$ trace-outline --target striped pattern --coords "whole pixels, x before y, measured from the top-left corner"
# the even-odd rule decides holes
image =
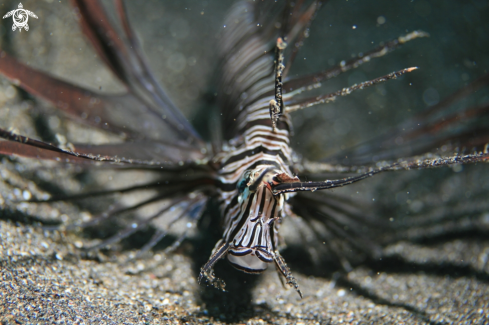
[[[225,94],[222,107],[234,107],[235,111],[223,112],[224,117],[235,115],[230,122],[237,135],[231,138],[215,160],[219,165],[218,179],[219,185],[218,191],[221,211],[224,218],[224,229],[223,240],[216,245],[215,252],[224,243],[229,245],[226,258],[234,267],[249,273],[260,273],[267,268],[268,263],[274,262],[274,258],[278,244],[278,229],[284,214],[284,202],[286,198],[284,194],[273,196],[270,185],[277,182],[276,176],[281,174],[292,175],[291,169],[292,153],[289,143],[290,120],[287,115],[281,116],[273,129],[270,113],[270,102],[275,100],[274,45],[260,35],[260,28],[253,28],[231,28],[223,35],[222,42],[225,55],[222,82]],[[252,3],[238,3],[230,16],[230,25],[239,25],[243,21],[248,27],[252,12]],[[242,44],[234,48],[228,47],[230,43]],[[268,93],[272,95],[263,96]]]
[[[239,191],[236,209],[229,211],[224,236],[225,241],[233,244],[228,253],[228,260],[236,267],[246,272],[253,273],[258,273],[266,269],[266,263],[273,262],[272,252],[278,244],[278,221],[281,216],[281,212],[283,208],[283,194],[275,197],[264,182],[268,182],[278,171],[275,166],[261,165],[250,174],[256,174],[256,179],[250,181],[251,186],[246,187],[243,191]],[[252,192],[250,188],[258,182],[256,190]]]
[[[252,115],[246,114],[248,122],[255,125],[246,130],[242,138],[236,138],[233,142],[239,145],[221,153],[219,176],[220,185],[219,190],[221,210],[224,217],[224,227],[225,231],[223,237],[225,241],[234,245],[229,252],[235,256],[245,256],[250,253],[258,256],[264,262],[272,262],[270,250],[275,248],[278,243],[271,238],[277,238],[278,222],[272,222],[284,216],[282,208],[284,199],[284,195],[273,196],[271,190],[263,183],[272,181],[273,176],[282,173],[292,175],[289,167],[292,153],[289,144],[289,130],[281,128],[287,123],[278,123],[278,130],[274,133],[270,123],[268,100],[264,99],[261,109],[256,116],[265,116],[252,121]],[[248,193],[248,186],[244,192],[237,189],[238,182],[248,170],[255,174],[268,173],[264,176],[257,177],[260,184],[248,183],[257,186],[256,192]],[[267,267],[261,264],[258,268],[248,267],[240,267],[236,257],[228,258],[233,264],[248,272],[262,271]]]
[[[177,248],[201,217],[209,197],[219,196],[223,217],[224,233],[200,274],[199,281],[203,278],[222,290],[225,284],[213,275],[213,266],[225,256],[235,267],[246,272],[260,273],[273,261],[287,282],[299,292],[297,283],[278,251],[278,228],[286,213],[298,225],[297,232],[309,247],[312,260],[334,254],[345,270],[351,270],[350,260],[367,255],[377,260],[383,249],[365,236],[367,230],[385,233],[379,222],[355,206],[355,199],[337,199],[312,192],[348,185],[386,171],[417,169],[489,161],[488,147],[489,133],[484,123],[489,113],[488,103],[454,112],[451,105],[489,83],[489,73],[481,77],[437,104],[412,117],[383,135],[331,157],[325,163],[311,162],[295,157],[289,147],[290,120],[286,113],[324,103],[416,70],[413,66],[327,94],[305,96],[307,91],[320,87],[323,82],[391,51],[407,41],[428,35],[420,30],[412,32],[321,72],[289,79],[285,77],[304,38],[310,22],[320,5],[319,1],[285,1],[262,0],[236,3],[225,24],[219,53],[221,66],[218,97],[223,123],[223,139],[214,138],[213,149],[220,153],[215,156],[206,150],[206,144],[158,84],[144,58],[143,51],[129,23],[122,0],[116,1],[116,12],[123,30],[113,28],[100,1],[73,0],[83,30],[98,54],[126,88],[126,93],[111,95],[84,89],[31,68],[3,52],[0,59],[0,72],[26,91],[49,102],[75,120],[118,136],[122,142],[99,145],[65,145],[61,147],[1,129],[0,153],[81,164],[86,168],[88,162],[111,163],[136,169],[159,171],[157,180],[128,187],[41,200],[28,200],[32,203],[68,200],[157,189],[152,196],[120,208],[110,208],[84,223],[43,228],[47,230],[84,228],[131,211],[144,215],[147,206],[157,203],[166,203],[160,210],[135,221],[121,231],[90,248],[96,249],[118,242],[160,218],[167,220],[167,228],[157,230],[137,255],[152,248],[165,237],[174,224],[187,220],[185,231],[165,250],[165,254]],[[357,173],[353,176],[319,181],[325,173]],[[295,169],[313,181],[302,182],[290,172],[293,156]],[[287,66],[283,66],[285,41],[290,43]],[[282,87],[289,92],[282,97]],[[226,143],[221,150],[220,139]],[[288,195],[294,198],[286,203]]]

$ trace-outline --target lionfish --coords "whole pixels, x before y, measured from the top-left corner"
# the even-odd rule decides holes
[[[489,112],[488,104],[453,113],[447,113],[451,104],[488,83],[489,75],[483,76],[443,101],[416,115],[402,125],[333,157],[328,161],[312,162],[295,153],[290,144],[292,127],[290,114],[295,111],[330,102],[341,96],[397,78],[416,69],[408,68],[326,94],[308,95],[328,80],[388,53],[409,41],[429,35],[421,30],[408,33],[323,71],[298,77],[288,77],[289,71],[307,34],[310,23],[321,6],[320,2],[239,1],[229,12],[216,54],[220,59],[217,102],[221,115],[221,131],[207,144],[154,78],[135,33],[131,27],[122,0],[115,0],[116,13],[123,34],[118,33],[99,1],[73,0],[81,27],[98,55],[127,90],[123,94],[110,95],[82,88],[34,69],[20,62],[4,51],[0,55],[0,72],[16,85],[34,96],[46,100],[73,120],[119,136],[121,143],[100,145],[78,144],[53,145],[0,128],[0,153],[56,161],[90,167],[104,166],[122,171],[126,168],[159,172],[158,180],[125,188],[68,196],[62,200],[117,193],[134,193],[147,189],[156,189],[155,195],[130,206],[106,211],[85,222],[67,226],[63,229],[93,226],[104,220],[160,202],[167,202],[157,212],[143,220],[137,220],[126,228],[92,248],[101,248],[123,239],[146,227],[158,218],[168,218],[167,229],[158,229],[139,252],[147,252],[166,236],[170,227],[181,220],[188,220],[187,228],[171,247],[178,247],[203,214],[210,199],[220,206],[223,231],[207,263],[200,270],[199,281],[203,280],[224,291],[225,283],[214,275],[213,267],[224,257],[235,268],[248,273],[261,273],[273,262],[283,283],[295,288],[302,297],[298,284],[279,251],[285,245],[278,231],[285,217],[309,229],[308,235],[327,244],[330,253],[334,254],[348,270],[348,253],[355,250],[374,256],[380,253],[377,245],[367,237],[361,213],[353,212],[346,203],[328,199],[328,193],[312,192],[345,186],[387,171],[419,169],[489,161],[489,130],[462,123],[487,116]],[[345,175],[327,180],[320,180],[323,174]],[[169,213],[175,207],[179,207],[178,213]]]

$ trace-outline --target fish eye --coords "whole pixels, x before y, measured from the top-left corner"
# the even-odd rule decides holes
[[[246,188],[248,183],[250,182],[251,176],[251,170],[246,170],[243,174],[239,180],[237,184],[237,188],[239,193],[243,193]]]

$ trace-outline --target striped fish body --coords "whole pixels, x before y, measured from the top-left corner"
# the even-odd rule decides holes
[[[293,177],[290,169],[291,153],[289,146],[289,134],[286,122],[278,123],[278,127],[274,130],[270,124],[270,117],[265,118],[255,120],[253,127],[245,131],[244,137],[230,142],[239,145],[221,153],[220,161],[221,165],[218,176],[221,212],[224,218],[224,232],[223,237],[216,245],[209,261],[203,269],[203,273],[209,281],[217,287],[222,288],[209,272],[216,261],[225,256],[232,266],[247,273],[260,273],[267,269],[269,263],[275,262],[279,270],[286,278],[288,283],[295,285],[295,280],[289,281],[290,273],[277,250],[279,246],[279,227],[285,215],[284,204],[290,194],[283,194],[273,195],[272,186],[285,182],[294,182],[299,181],[298,177]],[[268,107],[265,100],[261,109],[268,114]]]
[[[271,191],[270,184],[279,172],[276,166],[261,164],[254,169],[246,171],[238,183],[237,203],[225,216],[225,230],[223,240],[231,244],[227,257],[228,261],[235,267],[248,273],[259,273],[266,270],[268,263],[273,262],[273,252],[278,245],[278,228],[281,219],[284,199],[282,195],[274,196]]]
[[[267,269],[267,263],[273,262],[272,253],[278,246],[278,229],[284,214],[284,209],[285,194],[273,195],[271,189],[271,185],[281,182],[281,178],[292,179],[290,166],[292,153],[289,146],[289,134],[287,120],[279,122],[277,130],[273,131],[270,121],[268,103],[271,98],[264,98],[259,104],[246,110],[254,110],[255,116],[260,117],[254,120],[250,118],[251,114],[245,113],[247,122],[253,126],[245,130],[244,135],[231,141],[229,148],[221,153],[219,160],[221,166],[218,179],[221,185],[219,191],[221,212],[224,219],[224,233],[222,241],[231,244],[226,258],[235,267],[248,273],[259,273]]]
[[[289,146],[291,124],[287,113],[327,103],[356,91],[397,78],[418,68],[410,67],[328,93],[307,95],[308,91],[317,89],[328,80],[388,53],[409,41],[429,35],[424,31],[413,31],[319,72],[303,76],[286,77],[303,39],[307,37],[309,24],[320,5],[320,1],[240,1],[234,5],[224,25],[219,50],[220,71],[217,92],[223,125],[222,140],[215,137],[212,148],[223,148],[213,157],[204,141],[156,81],[144,57],[142,48],[130,26],[122,0],[116,2],[116,10],[122,29],[113,28],[100,1],[73,0],[82,29],[103,61],[127,90],[119,94],[105,94],[82,88],[34,69],[2,51],[0,61],[0,73],[31,94],[46,100],[73,120],[118,136],[120,141],[99,145],[62,143],[58,146],[0,128],[0,153],[77,164],[86,168],[92,161],[124,171],[124,167],[160,173],[158,179],[121,188],[27,201],[32,203],[74,200],[107,195],[153,191],[153,195],[140,201],[109,208],[87,221],[66,226],[45,226],[44,230],[89,228],[125,213],[136,212],[142,216],[114,235],[86,249],[97,249],[111,245],[154,223],[156,232],[135,256],[140,256],[152,248],[166,236],[174,225],[185,223],[185,229],[165,251],[165,255],[175,250],[197,224],[204,212],[208,199],[218,197],[222,212],[223,236],[216,246],[209,260],[200,271],[199,282],[204,278],[222,290],[225,284],[213,275],[213,265],[225,257],[234,267],[249,273],[261,273],[272,261],[288,284],[293,285],[301,296],[297,283],[279,253],[279,226],[286,215],[290,216],[312,260],[322,265],[322,257],[333,256],[347,272],[353,269],[349,261],[380,260],[384,248],[369,239],[372,235],[395,231],[389,240],[410,238],[411,229],[397,229],[372,215],[356,199],[312,192],[346,186],[383,172],[429,168],[489,161],[489,134],[485,125],[489,112],[487,103],[472,107],[463,107],[454,115],[453,104],[489,83],[487,73],[450,96],[377,137],[317,162],[294,156]],[[427,208],[421,216],[435,215],[422,224],[414,223],[415,229],[441,220]],[[294,175],[296,170],[312,181],[302,182]],[[470,214],[484,210],[471,202]],[[322,181],[325,173],[340,178]],[[454,230],[451,215],[448,229]],[[285,65],[283,51],[287,49],[287,61]],[[161,209],[154,210],[155,203],[162,204]],[[155,220],[164,220],[163,226]]]
[[[278,35],[264,35],[249,28],[254,12],[252,2],[240,2],[234,8],[229,16],[229,28],[222,36],[221,52],[222,57],[221,102],[224,134],[229,138],[222,150],[213,160],[219,167],[217,180],[220,207],[223,218],[223,238],[217,243],[207,264],[202,268],[200,278],[204,277],[214,286],[223,289],[225,284],[213,276],[212,267],[220,258],[226,258],[234,267],[247,273],[260,273],[267,269],[268,263],[275,263],[279,272],[288,284],[295,287],[300,294],[296,282],[278,251],[279,243],[278,231],[286,210],[286,201],[291,194],[273,194],[272,187],[282,183],[300,182],[292,173],[292,152],[289,139],[291,127],[289,116],[284,112],[281,97],[281,92],[277,95],[277,77],[283,69],[283,55],[275,50],[276,44],[270,42]],[[276,34],[280,31],[272,29],[272,34]],[[281,78],[278,82],[281,87]]]

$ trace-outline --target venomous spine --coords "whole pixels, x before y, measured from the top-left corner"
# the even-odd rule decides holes
[[[306,220],[317,219],[316,212],[307,211],[309,205],[322,212],[325,206],[307,192],[347,185],[385,171],[434,167],[445,165],[487,161],[487,134],[482,132],[468,139],[463,132],[435,137],[424,142],[407,156],[390,140],[405,137],[404,147],[411,149],[410,145],[440,126],[439,121],[423,119],[417,135],[397,130],[387,138],[381,150],[373,143],[354,149],[351,156],[359,158],[347,164],[312,163],[295,155],[290,146],[289,134],[291,127],[289,113],[315,105],[330,102],[338,97],[400,76],[415,69],[408,68],[328,94],[308,96],[306,91],[316,88],[326,80],[385,54],[413,39],[428,36],[423,31],[411,32],[348,61],[344,61],[330,69],[311,75],[287,79],[287,73],[295,57],[311,20],[320,6],[319,2],[291,4],[268,2],[238,2],[229,13],[219,49],[220,73],[218,104],[222,111],[222,138],[215,141],[212,152],[194,129],[153,78],[136,37],[129,24],[122,2],[116,0],[116,11],[124,32],[121,38],[109,22],[101,5],[95,2],[73,1],[80,14],[82,28],[100,56],[126,88],[125,94],[107,95],[77,87],[30,68],[3,52],[0,67],[1,72],[29,92],[47,100],[74,119],[97,128],[124,135],[122,144],[95,146],[76,144],[63,148],[25,137],[2,129],[0,135],[7,140],[0,143],[0,152],[83,164],[89,160],[160,172],[159,181],[118,190],[124,192],[137,191],[144,187],[159,189],[155,195],[133,206],[108,211],[79,226],[93,225],[105,219],[163,200],[167,204],[145,220],[137,222],[96,247],[101,247],[127,237],[156,219],[166,217],[171,207],[177,206],[182,210],[169,222],[169,226],[183,219],[189,219],[189,228],[195,227],[210,197],[219,201],[224,222],[223,236],[199,276],[220,289],[225,285],[214,276],[212,268],[218,260],[225,257],[236,267],[247,272],[262,272],[269,263],[274,263],[285,280],[299,291],[297,284],[279,253],[280,241],[277,229],[283,217],[290,216]],[[328,238],[332,252],[341,255],[342,250],[332,238],[340,238],[355,245],[361,235],[351,220],[341,220],[330,215],[319,221],[328,227],[330,234],[315,234]],[[468,146],[468,153],[438,155],[434,158],[425,154],[445,144],[449,151]],[[301,173],[317,180],[325,171],[348,175],[330,180],[300,181]],[[141,251],[149,250],[167,234],[167,229],[157,231]],[[485,116],[485,107],[475,109],[475,116]],[[365,250],[373,254],[376,246],[372,245]],[[179,243],[186,237],[184,232],[175,243]],[[183,177],[191,169],[193,177]],[[382,159],[372,160],[374,154]],[[345,231],[345,223],[351,227]]]

